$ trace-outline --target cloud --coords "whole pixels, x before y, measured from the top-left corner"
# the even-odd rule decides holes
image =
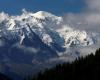
[[[86,16],[86,21],[90,24],[92,25],[89,25],[93,27],[97,30],[100,30],[100,0],[87,0],[88,8],[87,7],[87,12],[88,16]]]
[[[87,0],[86,3],[87,1],[88,9],[89,9],[94,12],[100,12],[100,0]]]
[[[86,19],[87,22],[92,22],[90,23],[96,24],[100,23],[100,14],[98,13],[91,13],[93,14],[88,14],[88,17]]]
[[[97,32],[98,31],[99,33],[100,29],[100,0],[85,0],[87,4],[87,7],[86,5],[85,10],[80,13],[76,14],[72,13],[68,13],[62,17],[64,17],[64,23],[66,23],[70,25],[70,26],[75,28],[78,29],[84,29],[85,30]]]

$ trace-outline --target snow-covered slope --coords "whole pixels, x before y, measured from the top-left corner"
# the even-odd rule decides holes
[[[88,35],[86,31],[81,31],[72,29],[72,28],[65,27],[59,30],[58,31],[63,38],[64,38],[65,42],[65,43],[64,47],[68,47],[66,48],[71,47],[74,46],[72,47],[77,46],[88,46],[94,44],[94,42],[91,35]]]
[[[16,37],[20,39],[19,43],[22,44],[24,39],[25,39],[25,35],[27,35],[27,37],[30,33],[29,27],[37,34],[44,43],[52,47],[52,43],[54,43],[62,47],[67,48],[68,48],[72,46],[85,46],[92,45],[94,43],[90,35],[86,34],[88,33],[84,31],[74,30],[74,29],[67,26],[68,25],[63,26],[63,27],[62,26],[62,24],[63,20],[62,17],[59,17],[47,12],[41,11],[40,11],[36,13],[31,13],[24,10],[22,15],[18,16],[9,16],[8,14],[2,13],[0,15],[1,19],[0,17],[0,35],[1,37],[4,36],[10,39],[11,37],[11,39]],[[58,26],[61,26],[62,28],[57,29]]]

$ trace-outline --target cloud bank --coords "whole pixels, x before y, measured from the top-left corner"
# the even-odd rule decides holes
[[[65,15],[64,16],[64,20],[65,22],[64,23],[68,24],[72,27],[80,29],[82,29],[90,31],[94,31],[95,32],[100,30],[100,0],[85,0],[87,5],[84,10],[83,12],[77,14],[69,13]]]
[[[87,3],[89,11],[90,10],[94,12],[100,12],[100,0],[88,0],[86,1]]]

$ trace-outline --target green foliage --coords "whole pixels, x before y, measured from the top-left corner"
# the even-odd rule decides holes
[[[46,70],[42,73],[39,73],[38,76],[31,79],[29,80],[100,80],[100,75],[99,77],[100,73],[100,49],[99,49],[94,53],[96,54],[92,54],[92,53],[89,55],[88,56],[79,58],[74,61],[75,62],[70,63],[66,63],[60,64],[55,67],[51,69]]]

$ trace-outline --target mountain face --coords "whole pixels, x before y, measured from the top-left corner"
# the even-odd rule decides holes
[[[75,58],[81,55],[79,54],[81,53],[75,52],[72,50],[71,49],[78,47],[84,47],[89,46],[95,43],[95,42],[92,35],[88,34],[86,31],[82,31],[74,29],[68,26],[63,24],[63,18],[61,17],[56,16],[50,13],[42,11],[35,13],[28,12],[24,10],[21,16],[9,16],[9,15],[2,12],[1,14],[0,12],[0,60],[1,64],[0,65],[4,67],[3,68],[1,71],[5,72],[7,68],[8,71],[5,73],[14,73],[26,75],[34,71],[34,73],[38,71],[38,70],[48,66],[48,63],[51,67],[51,63],[49,64],[50,60],[53,63],[52,61],[56,61],[56,59],[62,57],[62,56]]]

